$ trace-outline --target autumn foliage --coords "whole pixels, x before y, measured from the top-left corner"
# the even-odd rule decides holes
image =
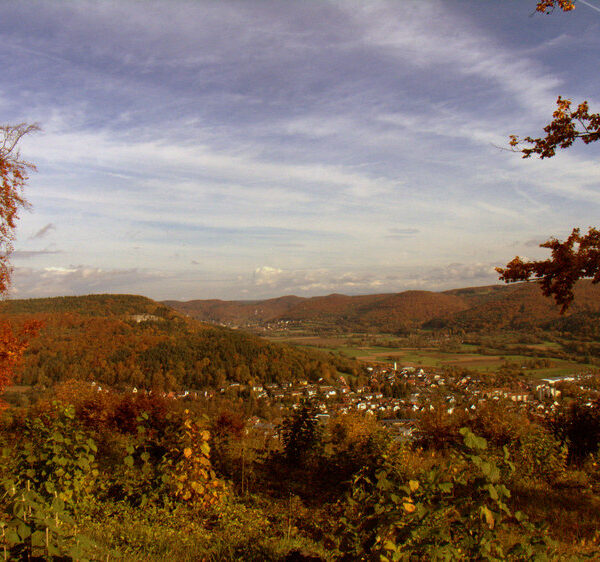
[[[36,125],[19,124],[15,126],[0,126],[0,262],[0,294],[5,294],[9,286],[11,270],[9,259],[13,249],[14,233],[19,210],[28,205],[23,193],[24,187],[28,179],[28,170],[36,170],[32,164],[21,159],[17,146],[20,139],[25,135],[39,129]]]
[[[559,96],[557,100],[557,108],[553,114],[553,119],[543,130],[547,134],[543,137],[534,138],[528,135],[522,141],[515,135],[511,135],[509,144],[523,154],[523,158],[527,158],[533,155],[538,155],[542,159],[554,156],[557,148],[568,148],[578,139],[587,144],[600,139],[600,113],[590,113],[587,101],[581,102],[574,111],[571,107],[572,102]],[[520,142],[526,142],[532,146],[523,148],[519,147]]]
[[[495,268],[500,274],[500,279],[508,283],[527,280],[531,278],[540,279],[542,290],[545,296],[554,296],[556,303],[562,307],[560,311],[564,313],[574,299],[573,287],[578,279],[585,278],[591,278],[593,283],[600,283],[600,231],[591,227],[586,235],[581,235],[579,229],[574,229],[569,237],[563,242],[553,238],[542,244],[541,247],[548,248],[552,251],[551,258],[545,260],[526,262],[519,257],[514,258],[505,268]]]
[[[536,6],[536,11],[539,12],[549,14],[557,7],[564,11],[570,11],[575,9],[575,4],[573,0],[539,0]]]
[[[12,380],[15,372],[15,368],[20,362],[31,338],[37,334],[40,327],[41,323],[37,321],[31,321],[24,326],[20,331],[15,332],[9,323],[0,322],[0,390],[4,389]]]
[[[8,291],[12,270],[10,263],[10,256],[13,250],[13,244],[18,213],[21,208],[25,208],[28,204],[23,194],[23,190],[28,178],[28,171],[36,169],[33,165],[21,159],[17,144],[23,136],[39,129],[36,125],[19,124],[15,126],[0,126],[0,283],[0,295],[5,295]],[[36,334],[39,328],[39,322],[32,322],[25,325],[19,333],[15,333],[9,324],[0,322],[0,391],[5,388],[14,376],[14,369],[20,360],[32,336]]]
[[[581,235],[579,229],[575,228],[567,239],[563,242],[555,238],[550,239],[540,246],[552,250],[551,258],[545,260],[526,262],[517,256],[503,268],[495,268],[500,274],[500,279],[508,283],[532,279],[541,279],[541,286],[544,296],[553,296],[563,314],[574,299],[573,287],[578,280],[584,278],[591,278],[593,283],[600,283],[600,231],[591,227],[586,235]],[[537,137],[528,136],[521,140],[517,135],[510,135],[510,146],[526,158],[536,154],[541,159],[554,157],[557,149],[570,148],[578,139],[587,144],[600,140],[600,113],[590,113],[588,102],[584,101],[572,110],[572,101],[559,96],[552,120],[544,129],[545,136]],[[540,0],[535,7],[537,12],[549,14],[557,7],[566,12],[575,10],[575,3],[571,0]],[[523,142],[530,146],[520,146]]]

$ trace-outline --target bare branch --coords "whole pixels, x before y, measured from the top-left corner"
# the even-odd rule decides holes
[[[20,154],[17,148],[19,142],[25,135],[41,130],[38,124],[31,124],[22,123],[15,125],[0,125],[0,160],[10,160],[17,164],[23,165],[29,168],[35,168],[32,164],[25,162],[20,159]]]

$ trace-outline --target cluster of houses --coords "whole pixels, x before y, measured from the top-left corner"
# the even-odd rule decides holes
[[[367,385],[351,387],[342,375],[332,384],[302,380],[294,383],[290,382],[248,385],[232,382],[219,389],[213,390],[170,392],[166,396],[176,399],[210,399],[218,394],[241,393],[272,406],[298,408],[303,400],[308,399],[318,410],[317,419],[325,423],[334,415],[356,412],[369,414],[404,438],[410,437],[415,429],[414,418],[424,411],[443,410],[450,414],[459,409],[475,411],[483,402],[509,400],[532,413],[543,416],[552,414],[564,399],[572,399],[575,395],[581,403],[591,405],[600,398],[598,375],[582,373],[530,382],[520,379],[504,386],[491,387],[487,378],[429,369],[409,367],[400,368],[393,366],[374,365],[366,368],[369,377]],[[257,418],[250,421],[258,428],[266,422]],[[401,393],[389,391],[399,387],[403,389]]]
[[[600,397],[600,392],[594,388],[594,375],[586,373],[540,380],[534,383],[519,380],[510,385],[490,387],[486,380],[429,369],[407,367],[398,369],[394,364],[393,368],[374,366],[367,368],[370,376],[368,386],[350,388],[343,376],[339,378],[336,385],[303,381],[292,383],[256,385],[249,388],[256,398],[266,400],[271,404],[279,404],[298,408],[303,399],[310,399],[318,410],[317,419],[326,423],[331,416],[344,413],[359,412],[374,415],[380,423],[389,427],[403,437],[409,437],[415,429],[414,419],[421,412],[442,409],[451,414],[457,409],[476,410],[483,402],[507,400],[538,415],[551,414],[565,397],[561,388],[568,388],[569,398],[577,390],[579,399],[589,404]],[[405,391],[402,397],[389,396],[389,389],[400,384]],[[219,390],[224,393],[234,389],[241,389],[244,385],[232,384]]]

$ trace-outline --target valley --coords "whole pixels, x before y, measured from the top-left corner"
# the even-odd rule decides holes
[[[48,543],[27,543],[26,532],[42,533],[45,524],[6,515],[6,525],[20,525],[24,538],[8,534],[5,543],[38,555],[59,552],[77,558],[160,560],[167,554],[185,560],[192,551],[208,559],[323,560],[351,559],[366,548],[383,553],[385,549],[347,543],[356,533],[370,541],[362,521],[379,517],[376,510],[395,509],[395,499],[367,478],[375,470],[404,494],[400,520],[416,533],[435,525],[448,505],[461,519],[453,544],[479,552],[466,542],[473,533],[505,553],[524,542],[535,552],[565,556],[596,555],[600,538],[597,531],[600,496],[598,404],[600,400],[597,288],[582,284],[578,306],[562,317],[551,302],[539,299],[536,285],[458,289],[441,296],[424,292],[354,297],[285,298],[253,303],[161,303],[136,295],[97,295],[4,301],[0,306],[0,320],[16,330],[35,321],[42,326],[25,351],[14,385],[4,389],[5,410],[0,420],[5,449],[13,452],[4,460],[4,474],[14,474],[20,487],[33,485],[42,495],[33,497],[59,525],[48,533]],[[63,483],[46,448],[61,452],[74,477]],[[65,515],[45,496],[46,474],[52,474],[52,487],[63,491]],[[480,510],[490,510],[497,529],[492,533]],[[490,485],[506,494],[504,499],[489,494]],[[512,514],[523,511],[531,518],[531,525]],[[413,507],[431,516],[412,517]],[[560,499],[567,493],[571,499],[568,509]],[[76,526],[68,522],[68,513],[77,516]],[[423,553],[438,543],[426,540]]]

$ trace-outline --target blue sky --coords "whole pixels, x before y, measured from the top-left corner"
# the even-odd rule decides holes
[[[493,269],[517,255],[538,259],[546,254],[536,246],[552,235],[563,237],[575,226],[598,225],[600,206],[600,168],[597,146],[576,147],[549,160],[525,160],[505,150],[509,134],[538,134],[550,117],[559,94],[600,109],[600,1],[578,2],[575,12],[534,15],[535,1],[436,0],[377,2],[200,1],[32,2],[0,2],[1,63],[0,102],[3,123],[38,122],[44,131],[24,140],[21,153],[39,166],[26,191],[33,210],[22,213],[14,255],[13,298],[111,292],[143,294],[156,299],[226,298],[245,299],[284,295],[361,294],[419,289],[438,290],[498,282]]]

